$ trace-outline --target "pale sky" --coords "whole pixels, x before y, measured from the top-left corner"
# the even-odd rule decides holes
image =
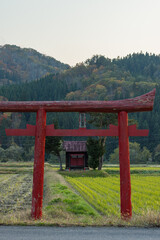
[[[73,66],[77,63],[82,62],[96,54],[100,54],[110,58],[122,57],[134,52],[146,52],[160,54],[160,0],[0,0],[0,45],[9,44],[13,44],[21,47],[32,48],[46,55],[51,56],[64,63],[67,63]]]

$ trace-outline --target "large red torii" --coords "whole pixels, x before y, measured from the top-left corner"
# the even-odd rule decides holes
[[[45,102],[37,101],[23,101],[0,102],[0,112],[37,112],[36,125],[27,125],[27,129],[6,129],[6,134],[12,136],[35,136],[35,146],[34,167],[33,178],[32,201],[32,216],[35,220],[41,218],[42,214],[43,192],[44,164],[45,146],[45,137],[48,136],[119,136],[119,151],[120,173],[120,187],[121,209],[121,216],[127,218],[132,216],[131,197],[130,165],[129,154],[129,136],[147,136],[150,130],[137,130],[135,125],[128,126],[128,113],[131,112],[152,111],[155,97],[155,89],[150,92],[141,96],[135,98],[115,101],[43,101]],[[69,130],[65,129],[54,129],[54,124],[46,126],[46,112],[78,112],[82,113],[89,112],[95,112],[118,113],[118,126],[110,125],[110,129],[89,130],[91,129],[82,128]]]

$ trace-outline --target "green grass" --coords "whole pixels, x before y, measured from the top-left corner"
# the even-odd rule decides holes
[[[79,177],[75,178],[71,177],[66,177],[66,179],[81,195],[85,199],[101,213],[105,215],[110,216],[114,215],[119,216],[120,211],[119,204],[119,187],[118,185],[119,181],[118,177],[114,176],[115,177],[95,177],[97,178],[89,177]],[[115,185],[113,190],[113,184]]]
[[[101,213],[109,217],[114,216],[120,217],[120,186],[119,167],[107,167],[102,171],[88,171],[84,172],[76,171],[61,173],[66,179],[80,194],[85,200]],[[132,199],[133,215],[137,216],[141,216],[148,212],[160,212],[160,167],[138,167],[133,166],[135,167],[131,167],[131,181]]]
[[[57,208],[61,210],[73,213],[77,215],[90,215],[95,216],[97,215],[96,211],[79,196],[71,191],[67,186],[60,184],[51,184],[51,192],[53,199],[49,202],[47,208],[46,206],[46,210],[52,211],[54,215],[55,210],[57,210]]]
[[[160,212],[160,176],[150,176],[138,175],[134,175],[131,177],[132,193],[132,199],[133,213],[140,215],[145,214],[145,212],[151,211]]]
[[[61,176],[56,172],[49,166],[48,165],[47,170],[45,176],[45,193],[44,200],[45,204],[44,205],[44,209],[45,217],[51,221],[51,222],[56,220],[59,222],[66,224],[67,221],[69,221],[68,223],[72,224],[78,222],[81,224],[85,222],[89,222],[93,221],[90,219],[95,219],[99,217],[99,215],[95,209],[90,206],[84,199],[73,191],[67,183],[62,176]]]
[[[159,175],[160,173],[160,168],[159,164],[158,166],[151,165],[153,166],[138,166],[134,165],[132,166],[131,164],[130,173],[133,174],[142,174],[147,175],[145,174],[154,175]],[[120,172],[119,166],[105,166],[103,169],[106,173],[111,174],[119,174]]]

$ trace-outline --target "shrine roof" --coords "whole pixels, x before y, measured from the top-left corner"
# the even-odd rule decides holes
[[[63,143],[63,147],[66,152],[86,152],[87,150],[86,141],[64,141]]]

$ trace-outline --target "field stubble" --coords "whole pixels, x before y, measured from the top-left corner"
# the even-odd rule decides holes
[[[26,213],[30,211],[31,207],[31,203],[32,181],[32,167],[33,163],[6,163],[4,164],[0,164],[0,218],[0,223],[7,222],[14,222],[16,218],[20,215],[23,219],[26,214]]]

